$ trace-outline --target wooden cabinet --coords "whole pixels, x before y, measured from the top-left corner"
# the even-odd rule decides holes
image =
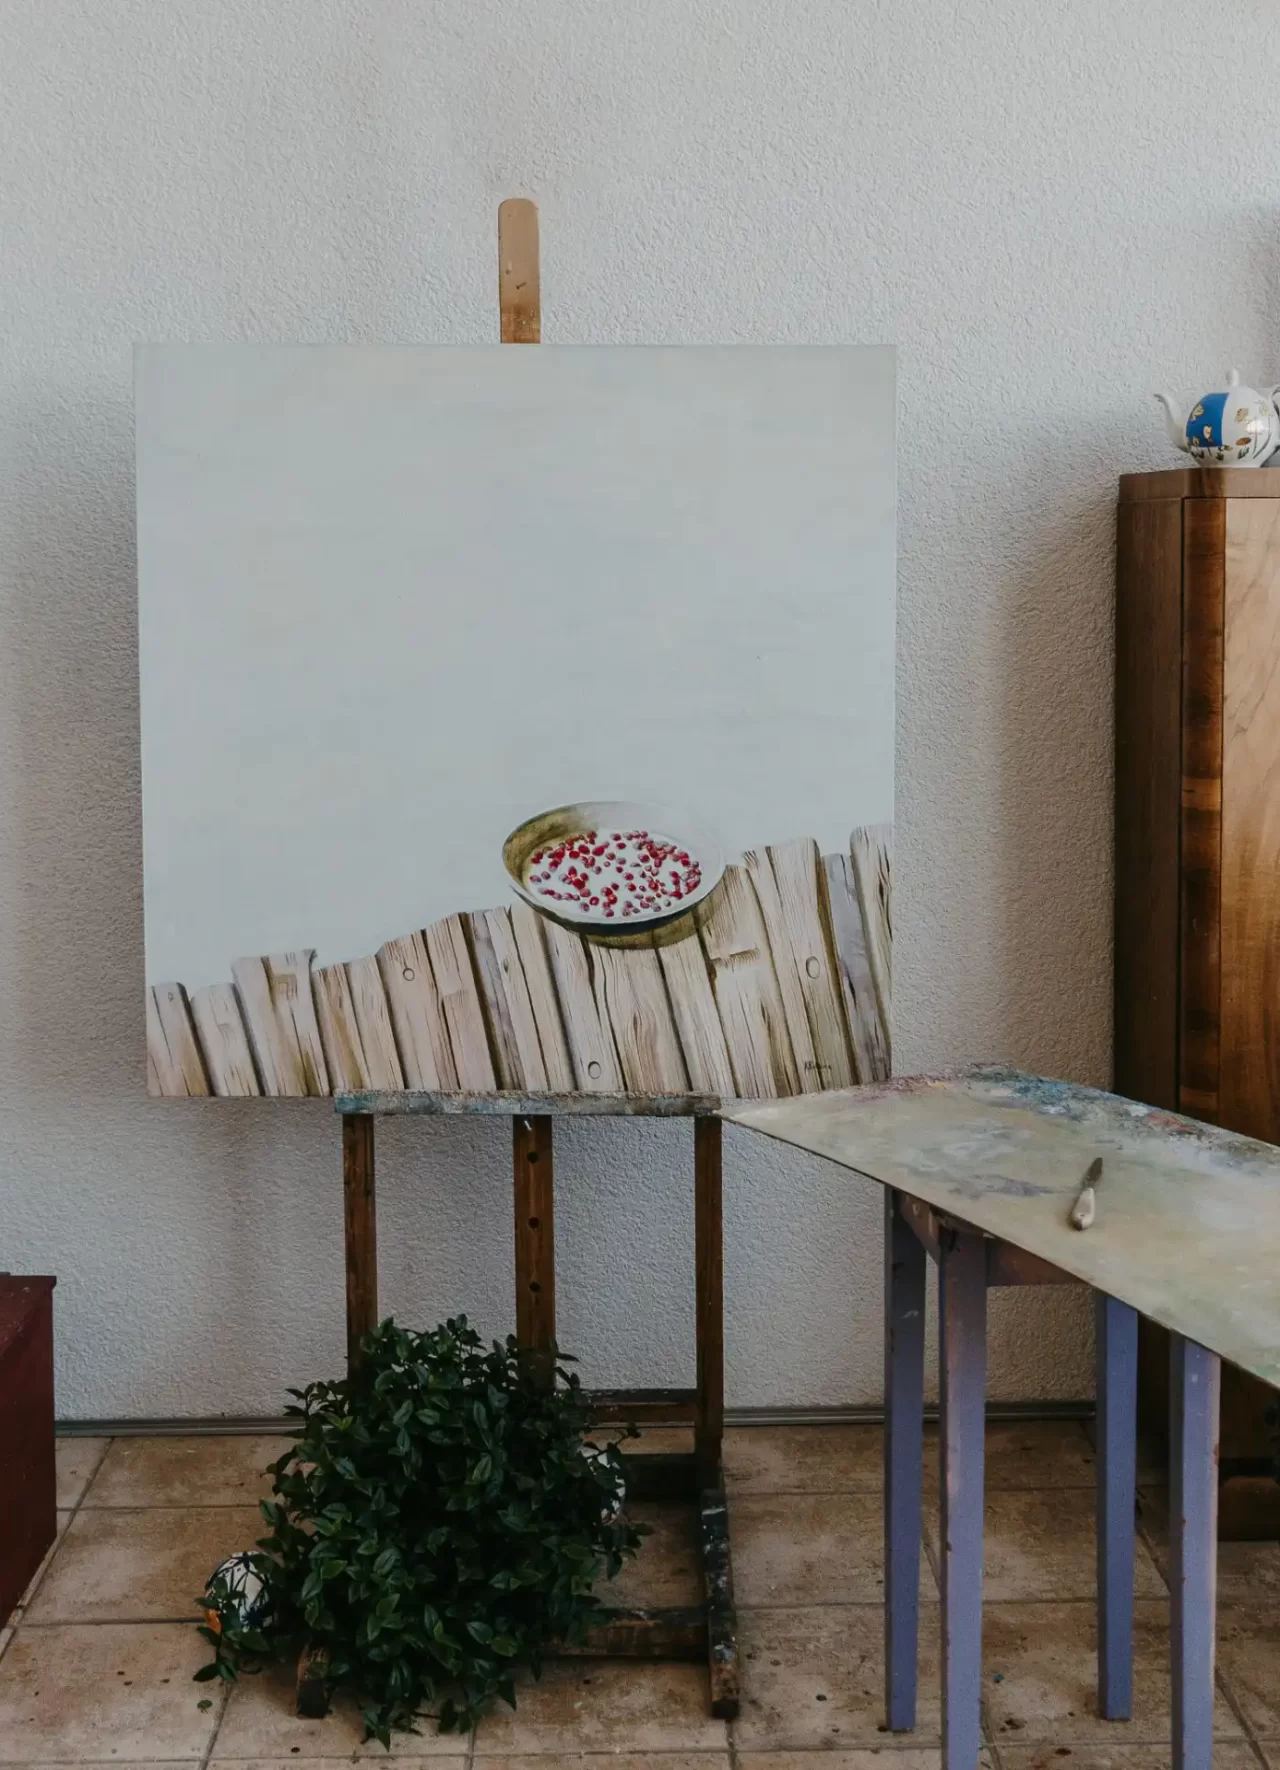
[[[1280,1144],[1280,470],[1235,468],[1128,475],[1119,484],[1116,642],[1116,748],[1115,1089]],[[1276,1396],[1254,1379],[1223,1369],[1222,1534],[1280,1534],[1280,1490],[1262,1474],[1269,1447],[1263,1410]],[[1145,1328],[1141,1409],[1147,1424],[1163,1432],[1168,1420],[1163,1335]]]

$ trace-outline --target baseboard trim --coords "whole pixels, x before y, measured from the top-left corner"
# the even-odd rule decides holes
[[[284,1416],[244,1417],[245,1416],[60,1420],[56,1429],[62,1436],[107,1437],[150,1436],[235,1436],[286,1434],[296,1429],[296,1422]],[[806,1407],[739,1408],[725,1410],[728,1426],[812,1426],[836,1424],[879,1424],[884,1418],[882,1406],[853,1407],[822,1408]],[[1042,1421],[1092,1418],[1096,1409],[1092,1400],[995,1402],[987,1403],[987,1419],[992,1422]],[[934,1404],[925,1406],[926,1419],[935,1421],[939,1412]]]

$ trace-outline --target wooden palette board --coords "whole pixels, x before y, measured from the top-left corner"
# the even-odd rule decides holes
[[[1025,1250],[1275,1385],[1280,1377],[1280,1149],[1111,1094],[995,1066],[950,1075],[913,1077],[864,1088],[724,1110],[725,1120],[818,1155],[924,1202],[944,1214]],[[1094,1225],[1083,1233],[1070,1227],[1067,1217],[1092,1158],[1104,1160]]]

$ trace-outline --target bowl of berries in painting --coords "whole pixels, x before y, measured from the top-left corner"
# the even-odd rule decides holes
[[[515,890],[531,907],[561,923],[609,935],[622,935],[667,924],[690,912],[713,892],[724,872],[724,855],[715,839],[675,810],[629,801],[591,801],[566,805],[537,814],[517,827],[503,845],[503,862]]]

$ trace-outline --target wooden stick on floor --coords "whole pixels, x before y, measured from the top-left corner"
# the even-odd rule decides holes
[[[356,1368],[361,1340],[378,1322],[378,1301],[374,1139],[374,1120],[371,1114],[343,1114],[343,1159],[345,1234],[347,1340],[348,1373]]]

